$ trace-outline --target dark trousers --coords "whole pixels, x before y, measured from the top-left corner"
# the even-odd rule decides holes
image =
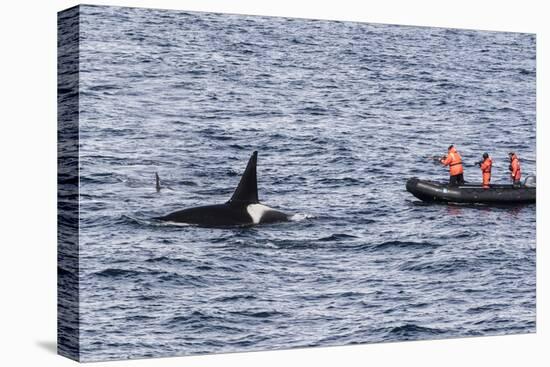
[[[459,175],[450,176],[450,179],[449,184],[452,186],[456,186],[463,185],[464,183],[464,181],[463,174],[457,174]]]

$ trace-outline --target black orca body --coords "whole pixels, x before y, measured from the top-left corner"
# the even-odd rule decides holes
[[[252,155],[242,176],[238,186],[230,200],[223,204],[203,206],[190,208],[174,212],[162,217],[154,218],[159,220],[173,222],[215,227],[234,226],[243,226],[284,221],[289,219],[288,215],[259,203],[257,189],[257,177],[256,173],[257,155],[256,150]]]

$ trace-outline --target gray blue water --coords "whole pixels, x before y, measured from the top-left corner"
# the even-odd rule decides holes
[[[486,150],[494,157],[493,182],[508,182],[507,152],[517,151],[524,175],[536,173],[535,35],[524,34],[140,9],[82,6],[80,22],[80,344],[83,361],[193,354],[535,332],[536,206],[512,208],[424,205],[404,190],[410,176],[446,181],[448,172],[426,157],[445,153],[448,145],[454,143],[466,162],[465,179],[481,182],[481,174],[475,163]],[[258,188],[261,202],[293,214],[293,221],[250,228],[217,229],[160,224],[149,218],[191,206],[222,203],[230,197],[253,150],[258,150]],[[166,188],[157,194],[153,174],[157,172]]]

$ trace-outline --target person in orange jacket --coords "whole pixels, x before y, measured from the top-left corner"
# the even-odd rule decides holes
[[[441,164],[445,166],[449,166],[450,179],[449,184],[453,186],[456,186],[464,184],[463,171],[462,159],[460,155],[454,146],[455,145],[450,145],[448,149],[448,155],[440,160]]]
[[[521,175],[521,170],[518,156],[513,152],[509,153],[510,162],[509,169],[511,173],[511,177],[514,186],[518,186],[520,185]]]
[[[492,160],[489,156],[489,154],[485,152],[483,155],[483,159],[479,164],[480,168],[482,172],[482,182],[483,188],[489,188],[491,177]]]

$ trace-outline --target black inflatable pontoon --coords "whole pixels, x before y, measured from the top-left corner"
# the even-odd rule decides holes
[[[412,178],[407,181],[406,189],[421,201],[432,202],[465,203],[475,204],[510,205],[536,203],[536,186],[529,177],[524,183],[518,187],[511,185],[492,185],[488,188],[484,188],[479,184],[466,184],[459,186],[450,186],[447,184],[434,182]]]

